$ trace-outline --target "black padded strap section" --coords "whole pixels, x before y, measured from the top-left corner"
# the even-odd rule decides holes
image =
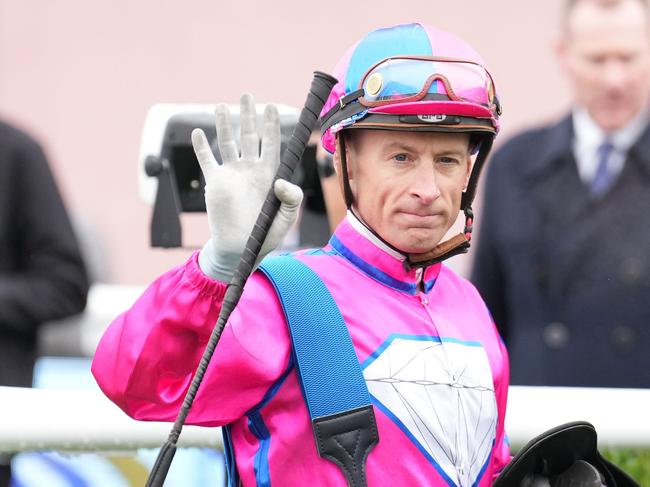
[[[357,409],[334,415],[318,418],[313,421],[314,435],[316,439],[319,455],[337,464],[344,473],[349,487],[366,487],[365,461],[372,448],[378,443],[379,439],[373,407],[369,405]]]

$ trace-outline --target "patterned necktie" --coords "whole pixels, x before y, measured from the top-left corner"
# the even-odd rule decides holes
[[[610,186],[614,178],[608,164],[610,157],[614,147],[610,142],[606,140],[598,147],[597,155],[598,159],[598,165],[593,179],[592,180],[590,189],[593,195],[599,195],[605,192]]]

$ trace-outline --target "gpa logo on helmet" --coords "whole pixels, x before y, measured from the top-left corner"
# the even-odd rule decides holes
[[[430,123],[440,123],[445,121],[447,117],[446,115],[438,114],[434,114],[430,115],[417,115],[417,118],[423,122]]]

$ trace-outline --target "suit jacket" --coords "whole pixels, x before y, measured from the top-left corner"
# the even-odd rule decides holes
[[[472,278],[488,305],[509,349],[511,361],[511,376],[513,384],[621,387],[650,387],[650,143],[650,126],[630,150],[623,169],[612,187],[602,197],[593,197],[579,176],[572,150],[573,130],[571,118],[567,117],[555,125],[525,132],[510,140],[493,155],[487,174],[484,203]]]
[[[88,289],[88,280],[80,252],[70,222],[43,151],[30,137],[0,121],[0,386],[30,386],[36,351],[36,335],[39,324],[78,313],[84,308]]]

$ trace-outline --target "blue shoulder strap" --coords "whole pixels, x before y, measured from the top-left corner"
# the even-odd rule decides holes
[[[267,257],[260,266],[275,288],[283,308],[290,332],[296,365],[312,423],[320,456],[329,459],[341,467],[350,485],[365,486],[365,459],[378,440],[377,428],[368,390],[345,322],[332,296],[318,275],[302,262],[290,256]]]

